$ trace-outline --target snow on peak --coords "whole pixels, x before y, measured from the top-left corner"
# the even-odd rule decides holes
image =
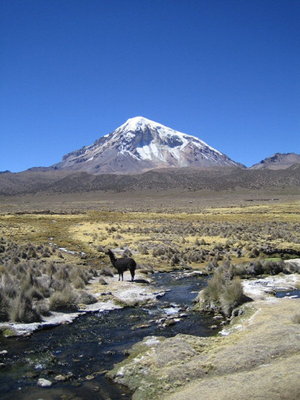
[[[222,165],[233,165],[234,162],[217,150],[208,145],[197,137],[183,133],[141,116],[137,116],[128,120],[113,132],[97,140],[92,145],[71,153],[63,158],[62,164],[69,168],[93,171],[97,174],[103,172],[116,172],[127,173],[147,170],[164,166],[169,167],[201,166]]]
[[[140,129],[144,131],[145,127],[150,127],[155,128],[159,125],[161,125],[155,122],[141,116],[139,116],[129,119],[122,125],[116,130],[118,130],[135,131]]]
[[[124,141],[131,141],[137,132],[143,132],[149,129],[153,130],[159,135],[160,139],[167,142],[171,139],[172,141],[176,140],[179,144],[173,148],[173,157],[179,160],[180,156],[175,150],[175,148],[182,150],[190,143],[192,142],[194,146],[200,149],[208,148],[212,151],[221,155],[222,153],[210,146],[208,144],[194,136],[177,131],[154,121],[141,116],[137,116],[129,119],[114,132],[121,133]],[[161,151],[156,149],[156,143],[152,143],[152,146],[146,148],[146,146],[138,147],[137,151],[142,159],[152,159],[153,157],[160,159],[164,158],[161,153]]]

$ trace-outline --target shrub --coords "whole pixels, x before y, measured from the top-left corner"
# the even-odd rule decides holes
[[[60,267],[58,271],[56,272],[55,277],[62,280],[67,281],[69,280],[69,273],[67,268],[69,267],[67,266],[65,267]]]
[[[157,246],[159,247],[155,247],[152,251],[152,255],[155,257],[161,256],[165,254],[166,253],[166,249],[165,246]]]
[[[6,296],[12,299],[16,297],[19,290],[19,287],[17,281],[13,279],[10,275],[6,274],[5,274],[3,278],[3,285],[1,290],[5,296]]]
[[[32,300],[23,293],[22,293],[12,301],[11,306],[9,312],[9,318],[11,321],[18,322],[26,323],[39,322],[41,321],[41,317],[39,313],[33,307]]]
[[[74,281],[72,281],[74,288],[79,289],[83,289],[85,287],[85,283],[81,277],[79,276],[78,275]]]
[[[7,321],[9,320],[9,316],[10,300],[0,288],[0,321],[3,322]]]
[[[28,289],[27,289],[25,293],[27,297],[29,297],[31,299],[35,299],[40,300],[44,298],[43,294],[36,288],[36,287],[32,286]]]
[[[91,294],[86,292],[82,292],[80,295],[79,299],[79,303],[82,303],[87,305],[89,304],[93,304],[97,302],[97,299]]]
[[[58,292],[62,291],[66,287],[67,283],[66,281],[62,279],[52,278],[49,286],[55,291],[59,291]]]
[[[100,271],[100,275],[108,276],[113,277],[114,275],[113,271],[112,273],[112,268],[111,268],[107,266],[105,267],[103,267]]]
[[[90,274],[84,270],[78,267],[76,268],[72,268],[72,269],[69,275],[70,279],[70,280],[74,285],[76,288],[75,284],[79,284],[80,280],[83,284],[84,285],[80,287],[83,288],[88,283],[90,276]],[[79,289],[80,286],[78,286]]]
[[[209,280],[207,288],[207,293],[208,297],[211,301],[215,303],[219,301],[220,295],[222,292],[226,282],[225,281],[225,277],[224,272],[222,268],[218,268],[213,275],[213,277]]]
[[[295,324],[300,324],[300,314],[298,313],[299,314],[295,314],[292,318],[292,323]]]
[[[201,303],[199,307],[203,310],[222,312],[226,317],[230,316],[234,308],[235,308],[249,300],[244,294],[241,281],[239,277],[234,277],[232,281],[230,278],[230,272],[231,266],[228,265],[226,268],[221,266],[216,269],[212,277],[208,282],[208,286],[199,293],[198,300]]]
[[[263,274],[263,268],[262,264],[260,260],[257,260],[254,264],[254,271],[255,275],[259,275]]]
[[[281,260],[277,261],[269,260],[265,260],[267,261],[263,262],[262,266],[264,274],[272,275],[276,275],[285,270],[285,263]]]
[[[149,252],[146,246],[145,246],[141,244],[139,244],[138,247],[138,251],[143,255],[148,255],[149,253]]]
[[[235,308],[244,302],[243,300],[245,296],[244,297],[243,289],[240,278],[239,277],[235,277],[230,283],[225,284],[224,287],[220,296],[220,301],[223,313],[227,316],[230,316],[234,308]]]
[[[50,287],[51,281],[52,279],[45,275],[42,276],[37,278],[36,281],[37,288],[43,296],[44,297],[50,297],[50,293],[51,293]]]
[[[49,305],[47,301],[43,300],[37,302],[35,308],[38,313],[43,316],[49,316],[50,314]]]
[[[259,255],[259,250],[255,248],[254,248],[250,251],[249,256],[251,258],[257,258]]]
[[[54,292],[49,299],[50,301],[49,306],[50,304],[50,310],[55,311],[74,311],[78,310],[78,304],[79,298],[77,294],[69,287],[68,287],[62,292]]]

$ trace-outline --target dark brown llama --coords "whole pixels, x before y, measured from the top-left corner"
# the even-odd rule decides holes
[[[136,264],[135,260],[131,258],[116,258],[114,254],[111,250],[109,250],[105,252],[110,258],[112,265],[117,269],[119,276],[119,282],[122,276],[122,282],[123,280],[123,273],[129,269],[132,279],[131,279],[133,282],[135,274]]]

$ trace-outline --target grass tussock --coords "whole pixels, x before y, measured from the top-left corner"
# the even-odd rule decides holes
[[[28,323],[41,321],[42,317],[48,315],[52,311],[73,311],[78,309],[79,297],[77,290],[83,290],[92,278],[99,273],[94,269],[68,264],[57,264],[50,260],[51,249],[42,245],[36,246],[30,245],[20,246],[13,242],[1,238],[0,259],[0,322],[7,322],[5,321]],[[88,295],[81,297],[80,302],[83,303],[86,299],[90,304],[93,300]]]
[[[292,323],[295,324],[300,324],[300,313],[295,314],[292,318]]]
[[[234,309],[249,300],[244,294],[240,277],[236,276],[231,279],[228,266],[221,266],[216,269],[212,277],[208,282],[207,287],[200,292],[198,298],[198,308],[204,311],[212,311],[216,313],[222,313],[225,317],[230,317]]]
[[[79,297],[75,291],[70,287],[66,287],[63,291],[58,292],[54,292],[51,296],[49,300],[50,310],[53,311],[74,311],[78,310]]]

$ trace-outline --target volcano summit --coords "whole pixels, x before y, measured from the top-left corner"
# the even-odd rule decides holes
[[[142,117],[135,117],[127,121],[113,132],[100,138],[91,145],[72,152],[64,156],[61,162],[52,166],[58,169],[65,169],[77,171],[83,171],[93,174],[134,174],[160,168],[203,167],[228,166],[228,167],[241,166],[241,164],[235,162],[226,155],[215,149],[196,137],[176,131],[163,125]]]

